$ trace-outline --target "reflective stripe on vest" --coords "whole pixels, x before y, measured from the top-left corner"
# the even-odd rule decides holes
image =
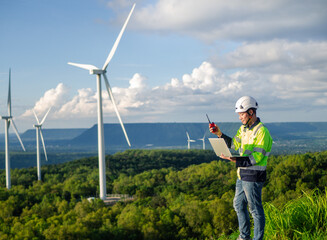
[[[265,171],[267,167],[268,166],[263,166],[253,165],[255,166],[243,167],[239,167],[239,169],[256,170],[259,171]]]
[[[263,154],[263,155],[268,157],[270,154],[270,152],[266,152],[263,148],[262,148],[257,147],[253,148],[253,151],[249,150],[244,150],[246,151],[242,154],[247,154],[249,155],[253,153],[254,152],[258,152],[262,154]]]

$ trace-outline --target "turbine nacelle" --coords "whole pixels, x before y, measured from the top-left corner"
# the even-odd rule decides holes
[[[12,116],[1,116],[1,119],[5,120],[9,120],[12,119]]]
[[[84,64],[68,62],[68,64],[73,66],[81,68],[87,70],[89,70],[89,73],[92,75],[99,75],[104,74],[106,73],[106,69],[101,69],[93,65],[89,64]]]
[[[107,73],[106,72],[106,70],[98,69],[92,69],[88,71],[90,72],[88,73],[95,75],[99,75]]]

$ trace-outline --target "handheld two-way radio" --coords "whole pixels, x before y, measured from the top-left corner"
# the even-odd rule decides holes
[[[210,121],[210,120],[207,114],[206,114],[209,124],[210,128],[212,128],[213,132],[217,132],[219,130],[215,127],[215,123]]]

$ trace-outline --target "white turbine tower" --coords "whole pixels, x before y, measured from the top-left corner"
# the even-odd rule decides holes
[[[104,135],[103,119],[102,106],[101,81],[101,75],[103,76],[109,96],[113,104],[116,113],[125,136],[127,142],[130,147],[131,145],[124,126],[119,113],[114,99],[113,94],[106,75],[106,71],[107,67],[113,56],[117,48],[121,38],[124,32],[128,22],[132,14],[135,7],[135,4],[134,4],[120,32],[106,60],[102,68],[100,69],[95,66],[87,64],[81,64],[73,63],[69,62],[68,64],[81,68],[88,70],[90,74],[96,75],[97,83],[97,98],[98,120],[98,150],[99,172],[100,196],[101,199],[104,200],[106,199],[106,185],[105,162],[105,158]]]
[[[11,69],[9,69],[9,85],[7,106],[8,108],[8,116],[4,116],[0,117],[5,121],[5,155],[6,181],[6,185],[7,189],[11,189],[11,182],[10,167],[11,169],[10,163],[9,144],[9,128],[11,123],[18,139],[21,145],[23,150],[25,151],[25,148],[22,141],[20,137],[16,126],[14,122],[11,110]]]
[[[46,161],[48,161],[47,156],[44,140],[41,128],[42,128],[42,124],[43,124],[51,108],[47,111],[47,112],[40,123],[39,120],[34,110],[33,111],[35,117],[37,122],[37,124],[33,125],[35,127],[36,131],[36,140],[37,158],[37,172],[38,180],[41,181],[41,162],[40,155],[39,140],[39,136],[40,136],[42,143],[45,157]]]
[[[188,149],[190,149],[190,144],[191,142],[195,142],[195,140],[190,139],[190,137],[187,131],[186,132],[188,145]]]
[[[203,138],[197,139],[203,141],[203,150],[205,150],[205,135],[207,134],[204,134]]]

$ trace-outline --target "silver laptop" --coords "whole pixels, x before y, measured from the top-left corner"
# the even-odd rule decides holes
[[[230,157],[232,157],[232,155],[224,139],[222,138],[208,138],[210,143],[211,144],[213,149],[218,157],[222,154],[225,156]]]

